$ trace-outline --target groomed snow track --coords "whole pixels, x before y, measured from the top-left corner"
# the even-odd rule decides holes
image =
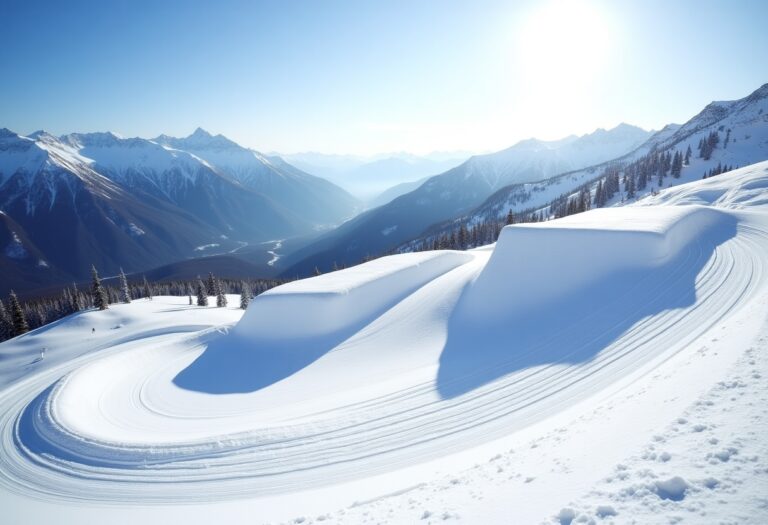
[[[513,433],[596,396],[605,396],[653,371],[658,364],[691,348],[691,343],[767,291],[768,225],[765,214],[748,211],[714,211],[722,217],[693,234],[680,250],[660,265],[634,268],[587,282],[563,297],[551,296],[538,310],[472,327],[465,312],[492,252],[480,250],[424,273],[398,296],[338,340],[333,339],[284,376],[273,375],[251,391],[215,395],[187,384],[180,388],[173,380],[218,344],[239,356],[253,352],[260,360],[301,351],[300,342],[265,349],[267,338],[254,341],[224,330],[155,334],[80,358],[16,382],[0,393],[0,483],[7,490],[48,499],[156,503],[215,501],[290,492],[370,476],[457,452]]]

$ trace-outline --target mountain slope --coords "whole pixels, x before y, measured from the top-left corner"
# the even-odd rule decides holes
[[[0,130],[0,208],[17,226],[26,250],[47,263],[36,270],[40,275],[33,278],[28,261],[2,254],[4,267],[19,266],[3,283],[3,289],[16,287],[21,291],[38,283],[50,284],[53,275],[64,276],[66,280],[87,278],[90,265],[95,263],[104,274],[114,274],[121,266],[128,272],[138,271],[201,254],[196,248],[214,243],[231,250],[246,244],[313,231],[313,225],[255,190],[244,186],[190,153],[171,149],[144,139],[123,139],[111,133],[71,134],[60,139],[42,131],[25,138],[7,130]]]
[[[630,152],[647,139],[649,133],[638,128],[623,124],[611,130],[598,130],[591,134],[580,137],[568,137],[559,141],[547,142],[534,139],[523,141],[508,149],[492,154],[473,157],[457,167],[429,179],[415,190],[397,198],[387,204],[359,216],[319,239],[313,244],[291,255],[288,261],[295,264],[286,271],[286,275],[306,275],[316,267],[324,271],[329,269],[335,264],[355,264],[367,254],[375,255],[395,247],[419,234],[432,224],[465,213],[481,203],[496,190],[514,181],[542,180],[568,169],[587,166]]]
[[[531,209],[540,209],[547,214],[551,214],[549,207],[551,201],[561,195],[569,195],[585,185],[594,201],[598,181],[605,181],[606,172],[616,174],[619,178],[618,193],[604,205],[628,203],[669,187],[700,179],[709,172],[718,168],[743,166],[768,159],[768,83],[748,96],[735,101],[713,102],[683,125],[670,125],[653,135],[648,141],[631,153],[607,163],[571,172],[542,182],[510,185],[500,190],[461,220],[471,223],[504,217],[510,209],[515,212]],[[670,176],[668,171],[659,179],[660,166],[656,163],[660,155],[677,151],[684,156],[689,147],[692,152],[689,164],[683,166],[679,177]],[[702,157],[698,148],[700,141],[706,139],[712,133],[720,137],[709,158]],[[640,187],[639,178],[644,171],[648,180],[644,187]],[[628,192],[626,176],[632,180],[633,192]]]
[[[379,194],[396,185],[408,183],[444,172],[464,162],[470,155],[459,152],[420,156],[402,153],[382,155],[372,159],[346,155],[327,155],[308,153],[293,154],[284,156],[289,162],[309,172],[318,174],[341,186],[367,203],[369,207],[376,206],[371,201]]]
[[[192,154],[197,158],[202,159],[217,171],[238,182],[243,186],[264,195],[298,217],[316,226],[337,224],[353,215],[358,204],[356,200],[345,191],[326,180],[304,172],[275,156],[269,157],[257,152],[243,147],[221,135],[213,136],[200,128],[186,138],[177,138],[161,135],[153,141]]]

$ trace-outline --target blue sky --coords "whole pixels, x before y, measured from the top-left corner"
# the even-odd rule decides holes
[[[25,134],[41,128],[54,133],[111,130],[126,136],[187,135],[199,126],[263,151],[373,154],[386,151],[497,150],[530,136],[552,139],[627,122],[650,128],[687,120],[711,100],[741,98],[768,81],[767,1],[613,1],[591,0],[497,1],[272,1],[266,2],[36,1],[3,0],[0,4],[0,125]]]

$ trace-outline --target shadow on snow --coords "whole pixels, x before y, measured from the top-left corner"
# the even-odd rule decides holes
[[[436,388],[442,398],[455,398],[508,374],[533,367],[555,364],[585,364],[642,320],[665,311],[688,307],[696,302],[696,278],[714,252],[715,248],[736,234],[736,219],[727,218],[707,232],[707,236],[693,242],[662,267],[618,270],[533,309],[518,307],[513,296],[507,300],[510,313],[498,322],[471,322],[463,318],[461,309],[467,288],[449,323],[447,340],[439,361]]]

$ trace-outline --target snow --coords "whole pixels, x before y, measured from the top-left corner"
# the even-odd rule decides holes
[[[613,279],[613,273],[661,266],[700,237],[733,236],[735,228],[733,218],[712,208],[696,206],[640,207],[596,209],[552,222],[506,226],[502,231],[497,246],[483,272],[468,290],[465,308],[475,323],[495,316],[507,320],[512,312],[526,310],[552,299],[558,299],[595,281]],[[624,274],[620,280],[632,282]]]
[[[621,157],[634,150],[649,138],[650,133],[639,128],[625,124],[621,124],[610,130],[600,129],[580,137],[571,136],[555,141],[545,141],[534,139],[524,140],[507,149],[492,154],[473,156],[467,163],[466,178],[480,179],[489,187],[494,190],[510,184],[541,181],[562,173],[590,166]]]
[[[129,226],[128,227],[129,231],[132,235],[137,236],[145,235],[146,232],[141,228],[134,223],[132,222],[127,225]]]
[[[571,195],[583,185],[590,185],[590,190],[594,198],[598,177],[602,176],[607,166],[627,164],[644,156],[654,150],[660,152],[676,150],[683,154],[690,146],[693,155],[690,160],[690,165],[684,166],[680,178],[666,177],[661,188],[656,177],[652,179],[644,190],[638,191],[635,199],[626,199],[626,191],[620,191],[606,206],[623,206],[648,199],[656,191],[666,192],[668,188],[701,180],[705,174],[719,165],[740,167],[759,163],[768,158],[768,83],[746,97],[736,101],[713,103],[683,125],[668,125],[635,150],[619,158],[615,155],[605,163],[566,173],[534,183],[515,184],[499,192],[473,211],[467,218],[470,225],[492,217],[503,219],[509,210],[517,211],[547,208],[552,200],[562,195]],[[698,157],[698,142],[711,132],[717,132],[721,138],[709,161]],[[726,137],[730,129],[730,139],[726,144]],[[739,189],[733,190],[743,196]]]
[[[21,240],[15,232],[11,231],[12,237],[11,242],[5,247],[4,254],[8,257],[14,259],[24,259],[29,255],[23,244]]]
[[[264,293],[253,304],[235,330],[236,335],[261,339],[285,340],[292,338],[316,338],[357,326],[363,326],[375,318],[390,305],[395,304],[428,282],[472,259],[470,254],[446,251],[414,253],[380,258],[348,269],[289,283]]]
[[[209,244],[198,246],[194,248],[194,251],[204,251],[212,248],[216,248],[220,246],[220,244],[218,243],[212,243],[210,244]]]
[[[547,223],[506,227],[496,246],[467,252],[439,251],[397,255],[275,288],[253,300],[243,316],[238,309],[188,306],[186,298],[160,297],[78,314],[0,345],[0,501],[9,522],[38,523],[138,522],[233,523],[541,523],[623,522],[764,523],[768,482],[768,386],[763,378],[768,364],[768,204],[766,200],[768,162],[667,190],[634,206],[599,210]]]

